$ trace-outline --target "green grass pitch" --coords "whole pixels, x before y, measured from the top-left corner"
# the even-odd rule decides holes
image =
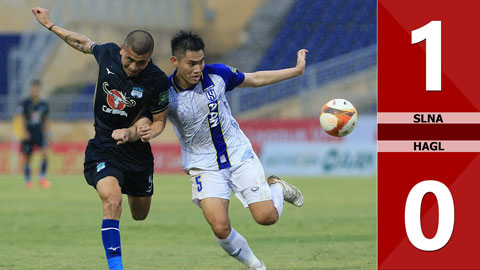
[[[317,178],[305,178],[287,179],[301,189],[305,197],[305,205],[299,208],[286,204],[281,219],[274,226],[261,226],[256,224],[250,214],[233,195],[230,206],[230,216],[233,227],[246,238],[257,257],[264,261],[269,270],[307,270],[320,269],[327,270],[376,269],[376,180],[372,178]],[[101,203],[94,189],[87,185],[82,176],[65,176],[58,175],[50,177],[52,189],[42,190],[38,185],[32,190],[25,189],[21,176],[0,176],[0,270],[108,269],[100,236],[102,213]],[[150,213],[146,221],[134,221],[130,215],[127,199],[124,197],[122,218],[120,223],[123,258],[125,269],[138,270],[178,269],[193,270],[204,270],[247,269],[243,265],[227,255],[218,245],[199,208],[191,202],[191,187],[186,175],[155,175],[155,192]]]

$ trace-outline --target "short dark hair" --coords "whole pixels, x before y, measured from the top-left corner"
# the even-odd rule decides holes
[[[153,38],[150,33],[147,32],[143,30],[134,30],[128,34],[124,41],[125,48],[131,47],[134,52],[139,55],[151,54],[153,52],[154,48],[154,42]]]
[[[41,86],[41,80],[39,79],[33,79],[31,82],[31,86]]]
[[[188,50],[193,51],[200,51],[200,50],[204,51],[205,47],[203,40],[200,36],[189,31],[184,31],[182,30],[175,34],[171,40],[171,45],[172,55],[179,57],[183,57]]]

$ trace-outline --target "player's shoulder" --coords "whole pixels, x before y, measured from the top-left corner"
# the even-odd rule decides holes
[[[167,91],[169,87],[168,78],[164,71],[156,65],[152,63],[149,65],[151,65],[147,70],[147,74],[145,74],[147,77],[148,81],[149,81],[153,84],[155,88],[160,90],[163,91]]]
[[[215,64],[206,64],[204,68],[204,70],[211,74],[220,73],[224,72],[231,71],[229,66],[226,65],[221,63],[217,63]]]
[[[96,43],[92,45],[92,51],[98,62],[105,61],[111,57],[118,55],[121,49],[118,45],[112,42],[108,42],[110,43]]]
[[[229,66],[225,64],[219,63],[215,64],[209,65],[205,65],[205,71],[209,74],[213,74],[221,76],[223,78],[228,78],[231,76],[239,73],[238,69],[234,67]]]
[[[26,106],[33,103],[30,97],[27,97],[23,99],[20,104],[23,106]]]
[[[166,79],[164,80],[168,79],[166,74],[165,73],[162,69],[152,62],[151,61],[150,67],[148,69],[148,74],[149,76],[153,76],[159,78]]]
[[[105,50],[118,50],[118,52],[121,48],[116,43],[110,42],[106,42],[108,43],[95,43],[92,45],[92,49],[96,49],[94,48]]]

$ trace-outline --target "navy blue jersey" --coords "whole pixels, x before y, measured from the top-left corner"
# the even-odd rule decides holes
[[[21,104],[19,108],[19,112],[23,115],[26,122],[26,127],[30,133],[35,132],[35,133],[42,132],[44,124],[47,118],[48,112],[49,111],[47,103],[43,101],[34,102],[31,98],[26,98]]]
[[[93,44],[92,49],[93,53],[99,65],[99,74],[95,92],[94,103],[94,115],[95,137],[94,141],[101,151],[111,151],[113,155],[117,157],[121,156],[125,157],[124,159],[135,161],[142,157],[153,158],[149,144],[140,141],[119,145],[112,139],[111,135],[114,129],[128,128],[133,124],[143,115],[148,115],[160,113],[168,108],[168,79],[164,72],[150,61],[146,68],[137,77],[128,77],[123,70],[121,62],[120,47],[113,43],[106,43],[104,44]],[[95,159],[94,155],[86,155],[86,161]]]

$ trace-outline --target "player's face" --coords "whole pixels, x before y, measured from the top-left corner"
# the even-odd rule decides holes
[[[182,87],[185,86],[190,87],[196,85],[199,81],[201,77],[205,64],[204,54],[203,50],[197,51],[193,51],[187,50],[184,56],[179,60],[177,57],[173,56],[171,60],[173,65],[177,70],[177,79]]]
[[[147,66],[150,61],[151,57],[150,59],[151,54],[138,55],[129,47],[125,48],[124,44],[122,44],[121,47],[122,48],[120,52],[121,56],[121,61],[124,72],[130,77],[133,76],[138,76],[140,72],[144,70]]]
[[[36,84],[35,84],[31,86],[31,89],[30,94],[31,98],[36,99],[38,99],[40,95],[40,85]]]

